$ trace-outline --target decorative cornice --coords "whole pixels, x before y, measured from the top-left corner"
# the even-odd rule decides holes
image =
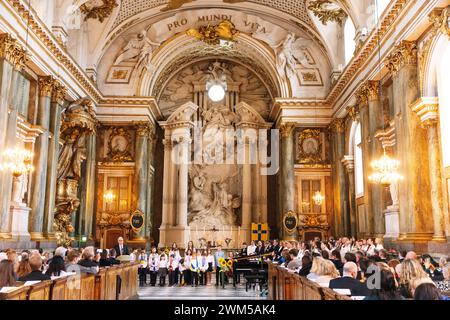
[[[56,80],[51,76],[41,76],[38,78],[39,96],[44,97],[52,97],[53,87],[54,89]]]
[[[332,132],[339,133],[343,133],[345,129],[345,119],[343,118],[335,118],[330,124],[329,128]]]
[[[333,9],[327,9],[326,6],[334,5],[330,1],[326,0],[318,0],[314,1],[310,1],[308,9],[312,11],[317,18],[325,25],[329,22],[336,22],[342,26],[347,16],[346,12],[341,8],[336,5],[337,8]]]
[[[15,69],[20,71],[25,65],[27,59],[27,55],[26,51],[23,47],[19,45],[17,40],[9,34],[5,33],[0,35],[0,59],[5,59],[13,65]]]
[[[411,107],[412,111],[416,113],[419,117],[421,121],[422,126],[425,127],[432,126],[437,124],[439,120],[439,101],[437,97],[422,97],[412,104]]]
[[[149,122],[135,122],[134,124],[136,128],[136,132],[137,136],[142,137],[148,137],[151,131],[151,127]]]
[[[387,67],[393,75],[396,75],[403,66],[410,65],[417,65],[418,59],[418,49],[416,43],[411,41],[406,41],[404,40],[395,46],[394,50],[387,58],[385,62]]]
[[[92,97],[97,103],[100,99],[101,95],[96,87],[87,75],[66,51],[64,47],[58,41],[51,31],[47,28],[43,22],[37,17],[19,0],[5,0],[15,9],[17,13],[22,19],[24,24],[29,25],[30,31],[34,33],[41,42],[51,53],[55,59],[61,63],[64,68],[69,72]]]
[[[279,128],[281,135],[282,138],[287,138],[291,137],[296,126],[297,125],[293,122],[285,122],[280,125]]]
[[[385,38],[389,36],[393,28],[395,28],[395,21],[403,12],[409,1],[405,0],[396,0],[392,5],[390,11],[384,15],[383,19],[380,23],[380,27],[373,30],[359,50],[356,52],[354,57],[347,66],[342,74],[330,92],[327,98],[327,104],[334,105],[337,99],[347,87],[358,73],[358,71],[363,67],[378,48],[378,44],[383,42]]]
[[[62,105],[64,103],[66,94],[67,94],[67,88],[61,84],[62,83],[56,80],[55,79],[53,86],[52,93],[51,98],[52,96],[52,102],[58,103]]]

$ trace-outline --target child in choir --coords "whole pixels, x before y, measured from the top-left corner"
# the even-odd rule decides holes
[[[179,261],[178,266],[179,280],[179,284],[180,286],[184,286],[185,285],[184,272],[186,268],[185,269],[184,260],[182,257]]]
[[[159,255],[158,255],[156,247],[153,246],[151,249],[151,252],[149,256],[148,262],[148,266],[150,274],[150,282],[151,286],[155,286],[159,267]]]
[[[191,285],[196,287],[198,286],[199,278],[199,269],[197,255],[195,251],[194,253],[193,251],[190,265],[191,277]]]
[[[158,266],[159,268],[158,273],[160,281],[159,285],[161,286],[165,286],[165,278],[167,274],[167,258],[165,253],[163,251],[160,256],[159,264]]]
[[[141,250],[139,254],[138,259],[140,263],[139,268],[139,280],[140,286],[144,286],[146,284],[147,268],[148,264],[147,260],[147,256],[145,252],[145,250]]]
[[[206,279],[207,281],[206,273],[207,275],[208,266],[207,259],[206,250],[203,250],[201,256],[200,254],[197,258],[198,268],[199,268],[200,280],[200,285],[205,285],[205,287],[207,283]]]
[[[207,285],[211,285],[211,281],[212,273],[214,270],[215,266],[214,259],[214,254],[213,256],[212,251],[209,247],[207,250],[207,260],[208,268],[206,273]]]
[[[178,279],[177,275],[178,271],[178,260],[176,259],[174,254],[170,254],[169,259],[168,266],[169,286],[173,286],[177,284],[178,283]]]
[[[188,249],[186,252],[184,259],[184,270],[183,274],[184,280],[185,285],[189,285],[192,284],[191,272],[190,268],[192,256],[192,251]]]
[[[173,254],[175,259],[176,259],[178,263],[181,258],[180,252],[177,246],[176,242],[175,241],[172,245],[172,246],[169,252],[169,256]]]

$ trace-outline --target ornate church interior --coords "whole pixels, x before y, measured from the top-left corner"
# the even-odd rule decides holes
[[[280,240],[294,243],[334,239],[379,239],[386,249],[430,254],[436,259],[450,256],[450,129],[445,126],[450,117],[450,0],[40,0],[1,0],[0,9],[0,251],[94,247],[101,250],[115,247],[121,238],[131,250],[166,249],[176,243],[184,253],[191,241],[194,248],[222,248],[228,253],[254,241]],[[127,299],[137,289],[134,285],[120,296]],[[276,299],[278,294],[269,292],[269,297]],[[279,299],[294,298],[286,294]]]

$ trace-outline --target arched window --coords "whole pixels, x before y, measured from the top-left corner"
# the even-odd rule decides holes
[[[355,192],[357,197],[363,196],[364,192],[364,178],[363,165],[362,151],[361,142],[362,144],[361,126],[359,122],[355,130],[354,143],[354,161],[355,183]]]
[[[344,28],[345,53],[345,61],[346,65],[349,63],[353,56],[355,51],[356,46],[355,41],[355,37],[356,33],[354,25],[351,19],[349,17],[346,21]]]

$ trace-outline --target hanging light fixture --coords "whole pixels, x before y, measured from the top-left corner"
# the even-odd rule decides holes
[[[315,204],[315,205],[320,206],[322,205],[325,197],[324,197],[320,191],[316,191],[313,197],[312,198]]]
[[[385,149],[383,155],[380,159],[372,161],[371,166],[374,172],[369,176],[369,181],[376,184],[389,185],[398,181],[403,178],[398,172],[399,165],[399,161],[391,158],[387,155]]]
[[[403,178],[398,172],[399,167],[400,163],[398,160],[392,158],[387,155],[385,147],[383,145],[383,156],[376,160],[372,161],[371,165],[373,172],[368,178],[370,182],[374,184],[378,184],[388,186],[393,183],[397,182]],[[378,72],[380,75],[381,69],[381,49],[380,38],[377,34],[379,64],[378,65]],[[378,33],[379,27],[378,0],[375,4],[376,6],[377,28]],[[380,101],[383,102],[382,95],[383,93],[381,81],[379,81],[379,87]],[[381,108],[381,112],[383,124],[383,130],[385,130],[384,113],[384,108],[382,104]]]
[[[104,199],[106,203],[110,204],[111,203],[115,200],[116,197],[113,191],[111,190],[107,190],[104,195]]]

